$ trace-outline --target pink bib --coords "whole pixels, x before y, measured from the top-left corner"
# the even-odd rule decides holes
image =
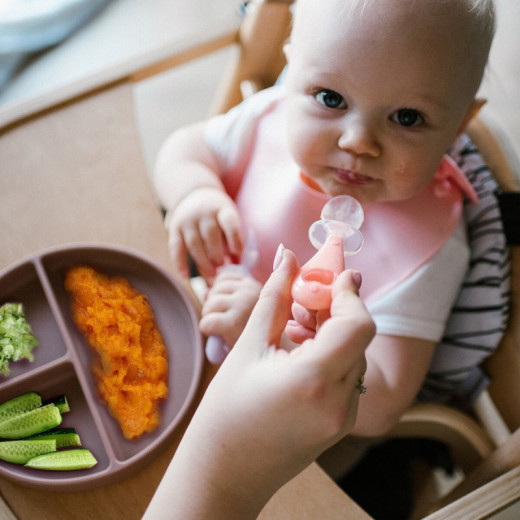
[[[419,195],[405,201],[373,203],[364,206],[365,220],[361,230],[365,241],[360,252],[346,259],[346,267],[358,269],[363,274],[362,296],[366,301],[380,296],[404,280],[434,256],[444,245],[461,218],[464,193],[475,203],[478,199],[468,180],[450,157],[445,156],[433,180]],[[286,141],[281,134],[285,127],[283,103],[277,102],[260,118],[248,165],[235,198],[246,229],[251,227],[254,231],[259,251],[259,260],[253,274],[263,283],[271,273],[274,255],[280,243],[294,251],[302,265],[317,252],[308,240],[308,230],[311,224],[320,218],[321,209],[329,197],[302,182],[298,168],[290,156]]]
[[[449,156],[445,156],[432,181],[421,193],[405,201],[372,203],[364,206],[365,220],[361,230],[365,239],[364,245],[359,253],[346,259],[347,267],[358,269],[363,273],[363,295],[365,299],[376,298],[400,283],[428,261],[443,247],[461,218],[463,206],[463,194],[467,193],[470,200],[477,202],[478,198],[463,173]]]

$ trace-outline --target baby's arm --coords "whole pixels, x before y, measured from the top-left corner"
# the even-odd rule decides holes
[[[367,390],[360,400],[357,421],[351,433],[359,438],[377,438],[385,435],[396,423],[413,402],[421,386],[429,364],[429,359],[433,350],[433,344],[425,340],[385,335],[377,335],[372,341],[366,353],[368,369],[363,380]],[[370,445],[370,441],[363,441],[359,444],[351,442],[351,438],[347,437],[331,448],[319,459],[319,463],[333,479],[339,479],[345,475],[359,458],[357,451],[361,447]]]
[[[191,255],[201,275],[210,280],[215,274],[217,267],[223,264],[229,255],[239,256],[242,250],[239,215],[235,203],[227,194],[220,178],[218,163],[210,148],[205,144],[204,133],[205,123],[198,123],[176,131],[166,140],[158,156],[154,180],[156,190],[160,203],[168,212],[166,221],[169,234],[169,247],[177,269],[183,276],[188,276],[187,253]]]
[[[424,380],[433,355],[435,343],[427,340],[379,334],[372,341],[366,353],[368,366],[365,378],[365,384],[368,390],[360,402],[359,412],[355,427],[352,433],[356,435],[373,437],[383,435],[394,426],[400,417],[409,407],[416,397]]]

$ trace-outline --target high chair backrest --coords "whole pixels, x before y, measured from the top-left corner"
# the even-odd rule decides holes
[[[511,430],[517,430],[520,426],[520,372],[520,252],[517,237],[509,237],[511,257],[511,305],[508,329],[496,351],[485,361],[484,366],[490,376],[491,382],[489,391],[502,415]],[[501,149],[501,145],[489,128],[482,120],[477,118],[470,123],[468,133],[485,158],[500,188],[504,193],[502,197],[507,198],[510,193],[514,197],[519,189],[518,176],[520,172],[513,170]],[[518,228],[518,216],[520,212],[520,200],[516,199],[516,212],[514,205],[503,204],[503,218],[508,220],[505,225],[513,232]]]
[[[212,113],[221,113],[225,112],[238,103],[249,94],[270,86],[275,83],[286,62],[283,50],[283,46],[289,36],[292,17],[291,6],[294,0],[251,0],[243,2],[245,17],[239,32],[239,51],[226,74],[217,94],[212,109]]]

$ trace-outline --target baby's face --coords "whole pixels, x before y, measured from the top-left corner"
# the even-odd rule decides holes
[[[361,15],[354,13],[351,17],[344,9],[345,0],[305,0],[305,9],[299,14],[288,53],[289,63],[287,86],[288,136],[291,153],[303,172],[313,178],[324,191],[332,196],[348,193],[362,202],[406,199],[418,193],[428,184],[438,167],[442,157],[455,138],[473,102],[473,87],[468,87],[464,44],[460,43],[456,30],[461,31],[458,22],[438,8],[429,9],[408,0],[372,0]]]

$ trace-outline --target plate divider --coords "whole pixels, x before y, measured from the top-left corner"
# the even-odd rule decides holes
[[[82,390],[86,398],[86,403],[89,409],[102,441],[109,460],[108,470],[111,466],[119,464],[110,439],[105,428],[98,409],[94,404],[99,398],[93,389],[88,379],[90,375],[85,373],[85,369],[74,348],[73,342],[53,290],[41,257],[41,255],[33,260],[39,278],[53,315],[56,321],[58,328],[66,347],[67,356],[72,364]]]

